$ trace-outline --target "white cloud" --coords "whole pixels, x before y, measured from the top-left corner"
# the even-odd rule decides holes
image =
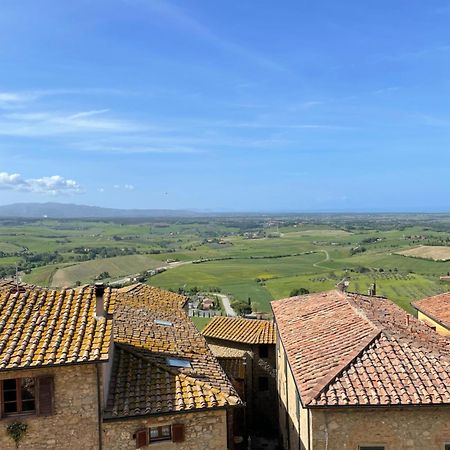
[[[14,173],[0,172],[0,190],[12,190],[38,193],[55,195],[81,193],[81,186],[76,181],[69,179],[67,179],[59,175],[47,176],[36,178],[25,179],[19,173]]]
[[[133,190],[135,189],[135,186],[131,184],[126,184],[122,185],[116,184],[112,187],[114,187],[114,189],[118,189]]]

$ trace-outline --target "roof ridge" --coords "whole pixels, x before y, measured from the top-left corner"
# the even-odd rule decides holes
[[[414,300],[411,302],[409,303],[414,304],[420,302],[424,300],[433,299],[431,298],[439,297],[445,295],[449,295],[450,297],[450,291],[446,291],[444,292],[443,292],[429,296],[419,299]]]
[[[316,388],[309,394],[305,400],[305,404],[309,404],[312,400],[317,400],[321,393],[328,388],[329,385],[337,378],[361,356],[374,342],[380,338],[383,333],[382,330],[378,330],[377,332],[363,340],[361,348],[355,350],[348,355],[347,358],[343,358],[336,368],[321,378],[317,380]]]

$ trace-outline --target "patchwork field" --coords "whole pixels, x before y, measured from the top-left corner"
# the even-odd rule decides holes
[[[450,247],[444,246],[420,246],[418,247],[398,252],[396,253],[401,255],[419,258],[430,259],[436,261],[446,261],[450,260]]]
[[[90,221],[74,220],[0,221],[0,276],[13,276],[18,263],[23,281],[46,286],[70,286],[92,282],[100,275],[107,282],[165,265],[168,260],[183,263],[172,269],[147,279],[148,284],[178,291],[219,290],[229,296],[232,301],[250,302],[254,311],[270,312],[270,300],[284,297],[301,288],[314,292],[331,289],[344,277],[349,278],[351,291],[366,293],[371,282],[376,281],[379,294],[387,296],[409,311],[412,300],[450,289],[439,277],[450,272],[450,248],[450,216],[346,215],[311,215],[298,217],[224,217],[193,219]]]

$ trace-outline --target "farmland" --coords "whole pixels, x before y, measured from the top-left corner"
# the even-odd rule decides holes
[[[418,247],[398,252],[401,255],[414,257],[419,258],[429,259],[437,261],[446,261],[450,260],[450,247],[444,246],[420,246]]]
[[[197,290],[220,291],[241,302],[250,302],[254,311],[270,312],[270,300],[288,296],[296,289],[303,288],[313,292],[334,288],[345,276],[350,280],[350,290],[365,293],[371,283],[376,282],[378,294],[387,296],[409,311],[410,301],[447,290],[448,286],[438,278],[450,271],[450,262],[438,260],[450,250],[450,216],[376,215],[307,215],[280,217],[220,217],[191,219],[101,220],[0,220],[0,269],[4,275],[13,275],[17,263],[22,281],[45,286],[72,286],[101,280],[105,282],[120,280],[128,275],[141,274],[146,282],[163,288],[188,292]],[[150,277],[146,271],[175,263],[172,269]],[[423,246],[433,258],[428,260]],[[415,254],[421,247],[421,256]]]

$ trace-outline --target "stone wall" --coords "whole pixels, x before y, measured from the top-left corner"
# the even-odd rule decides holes
[[[302,406],[292,371],[288,362],[286,353],[280,338],[278,339],[276,352],[277,354],[277,377],[278,395],[279,417],[279,425],[280,431],[279,436],[279,440],[285,450],[303,450],[308,448],[310,436],[309,422],[308,417],[310,411]]]
[[[227,427],[226,410],[211,410],[192,413],[169,415],[130,420],[116,421],[108,421],[104,423],[103,432],[103,439],[104,449],[111,450],[132,450],[136,448],[136,443],[132,435],[138,430],[144,428],[182,423],[185,427],[185,441],[177,444],[170,441],[164,441],[143,447],[143,449],[174,450],[227,450]]]
[[[450,407],[435,407],[421,407],[378,409],[372,409],[354,408],[342,411],[336,410],[312,410],[313,450],[357,450],[362,445],[378,445],[385,446],[386,450],[444,450],[446,444],[450,444]]]
[[[238,342],[207,337],[206,339],[208,344],[218,345],[248,352],[246,359],[245,357],[246,365],[245,386],[246,396],[245,400],[246,404],[247,425],[251,428],[257,430],[274,433],[278,431],[278,409],[272,405],[276,405],[277,399],[276,362],[276,349],[274,344],[267,345],[268,352],[268,356],[264,358],[259,357],[259,345],[251,345]],[[259,391],[259,377],[266,377],[268,380],[268,391]]]
[[[278,409],[274,406],[277,402],[276,355],[276,350],[275,345],[267,345],[268,352],[268,356],[264,358],[259,357],[259,345],[252,345],[252,371],[251,375],[252,379],[250,384],[251,390],[253,414],[256,414],[257,419],[254,424],[254,428],[261,428],[267,432],[270,430],[274,433],[278,430]],[[268,384],[268,391],[259,391],[259,377],[267,378]]]
[[[52,368],[45,368],[30,370],[11,371],[0,373],[0,379],[31,377],[54,375],[54,386],[55,414],[51,416],[41,417],[34,415],[7,417],[0,420],[0,449],[5,450],[16,450],[15,443],[6,432],[6,426],[15,421],[26,423],[28,427],[23,439],[20,444],[19,449],[34,450],[62,449],[81,450],[91,450],[98,449],[98,420],[96,370],[94,364],[86,364]]]

